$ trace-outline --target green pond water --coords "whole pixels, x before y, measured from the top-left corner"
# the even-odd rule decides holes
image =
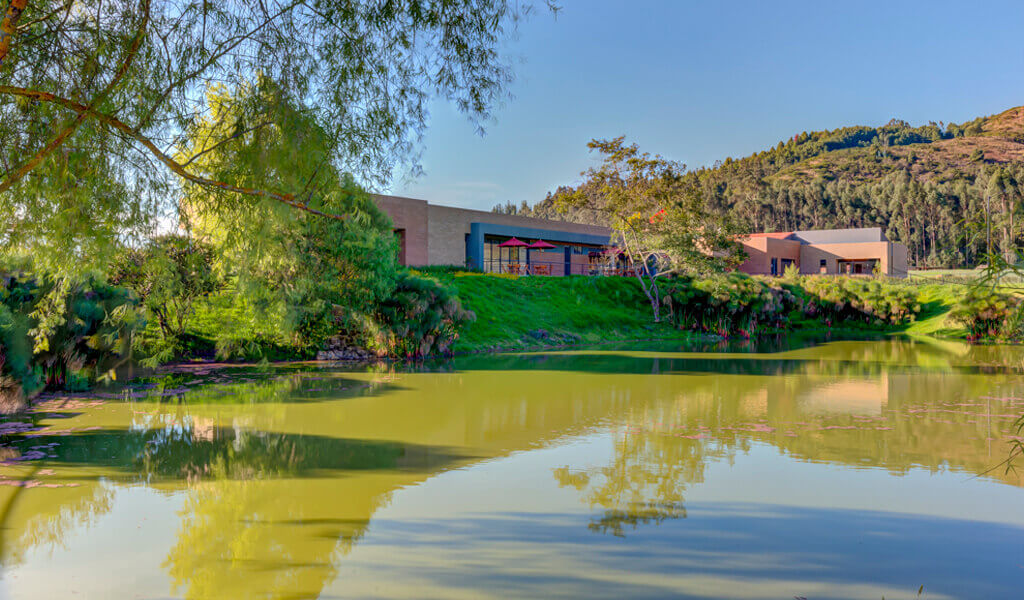
[[[57,398],[43,403],[22,423],[6,423],[0,457],[0,598],[475,598],[488,597],[883,598],[930,598],[1024,598],[1024,478],[1000,465],[1009,453],[1014,419],[1024,411],[1024,349],[909,340],[789,342],[711,346],[666,345],[471,357],[417,367],[336,368],[307,364],[258,369],[196,370],[94,397]]]

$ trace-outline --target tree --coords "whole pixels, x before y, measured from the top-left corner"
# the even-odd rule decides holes
[[[738,264],[742,256],[739,244],[734,239],[737,230],[728,218],[709,209],[704,192],[684,179],[685,165],[641,152],[636,144],[625,145],[624,136],[609,140],[592,140],[587,146],[603,155],[603,165],[584,172],[587,181],[573,192],[558,197],[563,209],[585,208],[605,214],[620,249],[634,266],[633,271],[651,305],[655,321],[660,321],[659,278],[680,272],[701,273],[723,270],[731,264]]]
[[[178,235],[165,235],[155,238],[142,248],[126,250],[116,263],[110,278],[113,284],[129,288],[136,294],[146,310],[156,321],[164,341],[173,344],[185,334],[188,320],[192,314],[197,300],[217,290],[220,284],[213,270],[214,253],[212,248],[202,242]]]
[[[7,0],[0,29],[0,237],[4,248],[50,248],[84,259],[94,253],[88,248],[125,233],[146,234],[168,208],[165,198],[179,185],[228,192],[238,198],[260,199],[328,219],[345,220],[349,215],[333,211],[317,193],[325,162],[370,184],[388,181],[399,164],[415,165],[416,150],[427,118],[426,104],[433,93],[449,99],[476,123],[484,121],[512,77],[500,44],[531,7],[513,0],[417,1],[333,0],[262,0],[254,3],[225,0],[107,0],[90,4],[65,0]],[[210,112],[206,92],[215,81],[234,90],[260,79],[273,82],[280,94],[238,98],[245,115],[237,127],[201,144],[206,150],[267,126],[264,116],[281,96],[306,107],[310,119],[326,132],[331,145],[322,158],[299,163],[301,187],[253,187],[236,180],[211,178],[193,168],[200,155],[174,154],[184,134]],[[268,156],[266,168],[273,168],[278,157]]]
[[[209,179],[232,180],[251,188],[295,189],[307,185],[325,210],[348,217],[343,220],[326,218],[258,197],[238,197],[229,191],[192,186],[182,202],[182,226],[193,236],[216,248],[218,268],[236,282],[241,290],[269,301],[277,330],[301,346],[320,347],[327,338],[347,329],[393,292],[397,277],[397,247],[390,220],[348,174],[341,173],[330,160],[332,145],[330,133],[318,124],[311,109],[290,99],[273,81],[262,78],[232,91],[219,84],[207,91],[208,114],[188,128],[176,157],[195,156],[189,168]],[[253,105],[273,107],[262,115],[264,126],[255,129],[246,126]],[[303,166],[310,161],[321,165],[314,183],[306,180]]]

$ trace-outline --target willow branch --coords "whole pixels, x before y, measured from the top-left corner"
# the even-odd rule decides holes
[[[251,127],[241,130],[235,132],[231,135],[208,147],[192,156],[181,165],[186,167],[199,158],[208,153],[221,147],[231,141],[239,138],[244,135],[265,127],[272,125],[272,122],[266,121]]]
[[[189,182],[202,186],[254,197],[270,199],[314,215],[341,221],[347,220],[348,216],[328,213],[312,208],[308,204],[296,201],[292,194],[283,194],[260,189],[243,187],[209,179],[190,172],[183,166],[165,153],[147,137],[115,117],[98,111],[91,107],[46,92],[9,86],[0,86],[0,94],[18,96],[58,105],[73,111],[96,119],[115,131],[119,132],[133,139],[144,147],[173,172]]]
[[[140,128],[146,126],[156,113],[159,108],[173,91],[192,79],[199,76],[220,59],[248,40],[275,19],[294,9],[300,4],[302,0],[297,0],[283,8],[249,31],[227,39],[213,49],[207,60],[197,68],[172,81],[160,94],[156,101],[140,122]]]
[[[79,113],[75,119],[56,136],[18,169],[6,179],[0,182],[0,194],[6,191],[40,164],[45,158],[62,145],[67,138],[87,119],[87,113]]]
[[[3,193],[35,168],[48,156],[65,142],[89,116],[87,112],[79,112],[75,119],[15,172],[6,179],[0,182],[0,193]],[[143,17],[137,32],[133,39],[124,59],[112,78],[90,104],[88,108],[93,108],[102,102],[114,89],[120,81],[127,73],[138,52],[144,38],[150,17],[151,0],[142,0]]]
[[[65,4],[56,8],[46,15],[25,23],[21,23],[17,28],[19,32],[23,32],[35,25],[48,21],[61,12],[70,10],[70,9],[75,0],[66,0]]]

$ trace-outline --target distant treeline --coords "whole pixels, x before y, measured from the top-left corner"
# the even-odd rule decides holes
[[[982,262],[989,249],[1010,258],[1019,240],[1024,183],[1024,163],[1013,161],[1013,152],[1024,149],[1016,129],[1019,110],[1013,109],[995,117],[979,118],[962,125],[933,123],[916,128],[896,119],[881,127],[847,127],[830,131],[801,133],[771,149],[737,160],[729,158],[710,167],[687,172],[685,177],[700,190],[710,205],[723,212],[731,212],[750,232],[881,226],[890,239],[907,244],[912,265],[920,267],[970,267]],[[557,197],[588,186],[585,182],[576,187],[561,187],[534,206],[507,204],[493,208],[498,212],[591,223],[604,222],[595,211],[558,212]]]

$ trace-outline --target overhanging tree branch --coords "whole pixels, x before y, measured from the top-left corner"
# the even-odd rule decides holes
[[[69,11],[75,0],[67,0],[63,5],[59,6],[50,12],[41,17],[35,19],[31,21],[19,24],[17,28],[18,32],[22,32],[37,24],[43,23],[51,19],[61,12]]]
[[[267,121],[235,132],[231,135],[209,146],[195,154],[182,164],[183,167],[187,167],[193,162],[204,155],[221,147],[225,144],[231,141],[239,138],[246,134],[253,132],[264,127],[274,124]]]
[[[143,146],[173,172],[189,182],[209,188],[218,189],[249,196],[270,199],[309,213],[334,220],[345,221],[349,216],[324,212],[311,207],[306,203],[296,201],[293,195],[252,188],[243,187],[209,179],[190,172],[183,166],[165,153],[147,137],[113,116],[100,112],[93,108],[55,95],[51,93],[10,86],[0,86],[0,94],[23,97],[58,105],[73,111],[96,119],[112,129],[128,136]]]
[[[7,179],[0,181],[0,193],[5,192],[37,166],[48,156],[65,142],[90,115],[86,112],[79,112],[74,120]],[[151,0],[142,0],[141,7],[143,12],[142,21],[121,64],[110,81],[88,106],[92,109],[99,105],[114,89],[120,81],[127,73],[138,52],[145,35],[150,17]]]

